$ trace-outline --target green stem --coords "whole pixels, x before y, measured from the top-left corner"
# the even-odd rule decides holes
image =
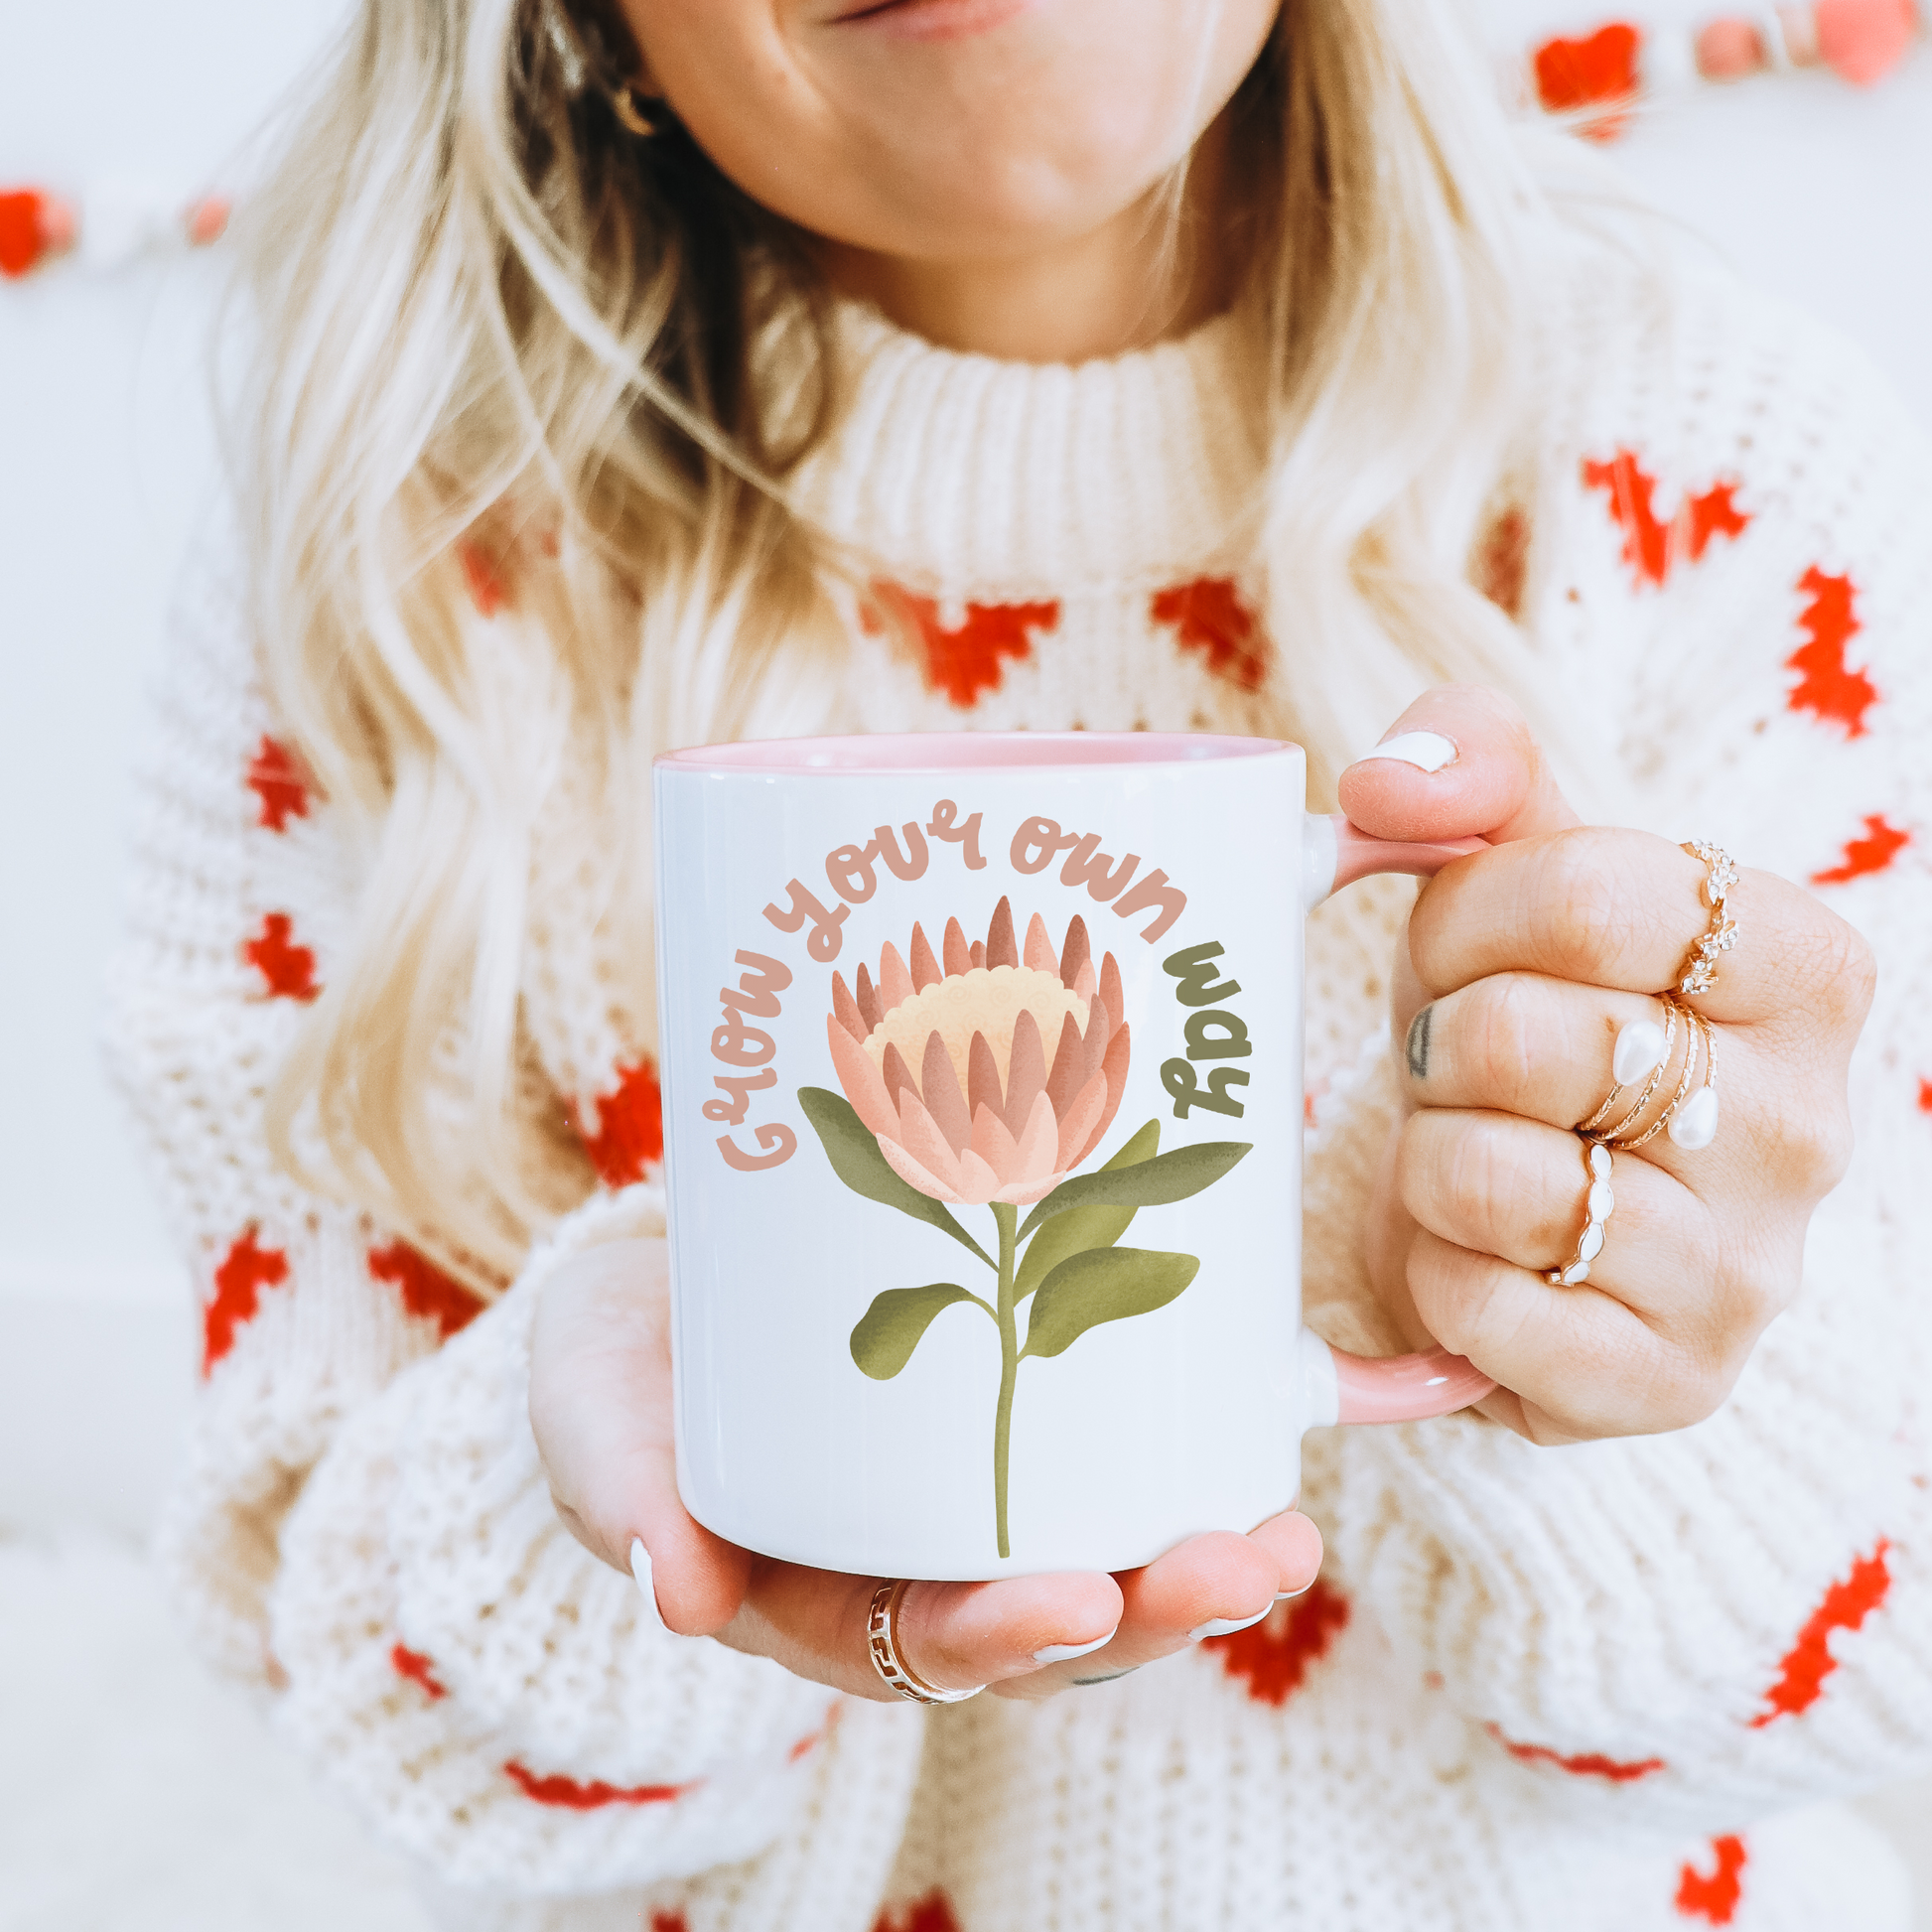
[[[994,1456],[996,1519],[999,1557],[1010,1557],[1008,1522],[1008,1479],[1010,1424],[1019,1355],[1015,1310],[1017,1208],[1011,1203],[993,1202],[992,1208],[999,1234],[998,1322],[1001,1336],[1002,1374],[996,1418]]]

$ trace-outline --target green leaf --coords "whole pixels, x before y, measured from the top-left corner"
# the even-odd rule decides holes
[[[1027,1342],[1021,1356],[1051,1357],[1062,1353],[1080,1334],[1101,1323],[1154,1311],[1175,1299],[1192,1282],[1200,1266],[1197,1258],[1183,1254],[1116,1248],[1081,1252],[1060,1263],[1042,1282],[1034,1300]]]
[[[866,1375],[877,1380],[892,1379],[902,1369],[933,1319],[946,1308],[960,1302],[970,1302],[998,1323],[996,1313],[983,1300],[955,1284],[937,1284],[886,1291],[878,1295],[851,1334],[850,1347],[854,1362]]]
[[[1030,1296],[1055,1265],[1076,1253],[1117,1244],[1135,1215],[1135,1206],[1107,1206],[1070,1210],[1043,1224],[1029,1246],[1015,1282],[1016,1304]],[[1161,1122],[1152,1119],[1106,1163],[1102,1173],[1142,1164],[1157,1154]]]
[[[1023,1240],[1036,1225],[1071,1209],[1101,1206],[1147,1206],[1171,1203],[1193,1196],[1218,1180],[1252,1150],[1252,1144],[1206,1143],[1178,1149],[1125,1169],[1106,1169],[1064,1181],[1036,1205],[1019,1230]]]
[[[798,1090],[798,1101],[821,1142],[835,1173],[853,1191],[932,1225],[964,1245],[987,1266],[997,1270],[996,1264],[939,1201],[918,1191],[889,1165],[874,1136],[842,1095],[809,1086]]]

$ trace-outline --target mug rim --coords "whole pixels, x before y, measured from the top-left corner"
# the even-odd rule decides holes
[[[1288,741],[1228,734],[1130,732],[946,732],[866,734],[745,741],[678,749],[658,755],[652,763],[676,771],[816,777],[1026,770],[1143,769],[1282,755],[1301,756],[1302,748]]]

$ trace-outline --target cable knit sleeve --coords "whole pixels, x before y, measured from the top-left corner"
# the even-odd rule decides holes
[[[277,1169],[264,1140],[264,1098],[278,1062],[326,979],[354,897],[354,867],[328,809],[281,739],[256,679],[244,612],[217,557],[184,587],[140,791],[127,941],[113,978],[107,1052],[151,1149],[167,1206],[203,1295],[203,1375],[186,1456],[158,1537],[160,1557],[202,1649],[224,1669],[275,1688],[278,1724],[383,1834],[449,1884],[539,1894],[651,1884],[703,1874],[736,1897],[796,1873],[815,1795],[835,1777],[859,1823],[817,1837],[845,1848],[843,1868],[814,1880],[859,1923],[883,1881],[920,1734],[914,1715],[869,1706],[842,1715],[833,1693],[708,1640],[677,1639],[646,1617],[634,1585],[591,1560],[557,1523],[527,1421],[528,1331],[544,1277],[564,1256],[602,1240],[663,1232],[661,1190],[642,1183],[598,1196],[567,1218],[502,1299],[486,1308],[361,1214],[304,1189]]]
[[[1769,1328],[1726,1404],[1707,1422],[1673,1435],[1545,1450],[1473,1418],[1345,1435],[1335,1540],[1343,1568],[1407,1660],[1487,1731],[1531,1798],[1641,1824],[1725,1832],[1766,1812],[1924,1771],[1932,1762],[1932,1498],[1921,1396],[1932,1361],[1932,456],[1856,354],[1780,312],[1709,288],[1673,318],[1666,345],[1633,347],[1674,364],[1668,382],[1605,384],[1679,416],[1582,422],[1553,515],[1565,542],[1545,566],[1551,647],[1575,650],[1580,691],[1598,683],[1608,716],[1618,716],[1654,830],[1717,839],[1742,860],[1807,884],[1868,937],[1879,959],[1881,991],[1852,1070],[1858,1152],[1849,1177],[1814,1217],[1798,1302]],[[1366,1144],[1393,1111],[1393,1077],[1362,1097],[1352,1133]],[[1329,1163],[1334,1188],[1361,1187],[1361,1164]],[[1742,911],[1741,953],[1769,940]],[[1314,1212],[1346,1216],[1341,1192]],[[1324,1266],[1349,1265],[1330,1239]]]

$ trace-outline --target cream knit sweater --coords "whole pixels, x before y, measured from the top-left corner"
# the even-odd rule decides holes
[[[604,1184],[484,1312],[384,1231],[282,1178],[262,1145],[264,1082],[331,961],[356,887],[329,814],[279,748],[229,575],[213,568],[185,597],[140,822],[131,942],[117,985],[112,1042],[206,1299],[207,1381],[162,1548],[199,1638],[221,1665],[271,1686],[282,1729],[424,1873],[425,1894],[450,1927],[741,1932],[1087,1932],[1091,1928],[1438,1932],[1437,1928],[1903,1928],[1902,1876],[1876,1837],[1827,1800],[1932,1765],[1932,1495],[1918,1394],[1932,1365],[1932,458],[1852,352],[1700,270],[1660,297],[1626,266],[1581,281],[1553,351],[1527,571],[1513,600],[1558,691],[1608,725],[1648,823],[1814,884],[1878,949],[1883,987],[1854,1073],[1860,1157],[1815,1223],[1805,1288],[1712,1420],[1675,1435],[1544,1451],[1473,1418],[1311,1437],[1305,1503],[1329,1538],[1321,1583],[1257,1627],[1036,1709],[987,1698],[936,1713],[839,1699],[771,1664],[657,1629],[630,1583],[588,1559],[555,1520],[524,1415],[530,1313],[559,1255],[661,1225],[650,1025],[613,995],[593,904],[551,879],[529,940],[527,1026]],[[1229,330],[1072,371],[955,356],[859,318],[848,323],[864,375],[843,431],[805,479],[810,506],[911,596],[925,655],[859,633],[848,704],[870,728],[1253,728],[1272,657],[1226,532],[1257,458],[1228,381]],[[1378,1030],[1405,889],[1382,882],[1336,900],[1311,932],[1308,1286],[1317,1322],[1359,1333],[1359,1221],[1393,1097]]]

